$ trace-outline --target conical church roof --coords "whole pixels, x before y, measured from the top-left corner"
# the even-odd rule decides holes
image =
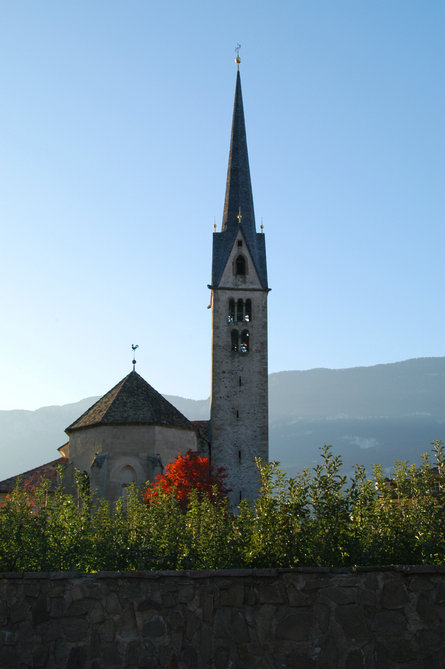
[[[132,371],[66,429],[67,433],[79,429],[102,425],[147,424],[151,424],[189,429],[194,429],[193,424],[179,411],[137,373],[137,372]]]

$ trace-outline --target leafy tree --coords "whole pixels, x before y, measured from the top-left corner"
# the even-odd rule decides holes
[[[206,497],[216,503],[226,499],[229,491],[225,486],[226,472],[222,466],[216,470],[210,463],[209,459],[201,456],[195,451],[189,450],[184,456],[180,452],[173,461],[167,464],[163,474],[158,474],[154,482],[146,491],[145,498],[148,503],[158,502],[161,496],[173,491],[182,508],[186,508],[190,501],[193,492]]]

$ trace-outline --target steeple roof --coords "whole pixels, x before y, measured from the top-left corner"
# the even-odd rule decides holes
[[[152,424],[190,429],[194,429],[193,424],[167,400],[151,386],[136,372],[132,371],[66,429],[67,433],[79,429],[102,425],[147,424]]]
[[[255,218],[249,166],[247,143],[241,85],[240,74],[238,70],[237,74],[231,136],[224,209],[222,225],[222,231],[238,229],[238,214],[242,215],[241,224],[245,237],[254,245],[255,225]]]
[[[224,208],[221,232],[214,234],[213,251],[212,285],[217,286],[220,280],[229,255],[239,230],[241,228],[263,288],[267,290],[267,276],[264,237],[263,233],[256,233],[254,208],[250,174],[240,74],[238,69],[237,73],[227,177]]]

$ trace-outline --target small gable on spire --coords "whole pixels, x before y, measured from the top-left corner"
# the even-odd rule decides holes
[[[222,287],[234,286],[240,288],[251,288],[260,289],[263,287],[252,255],[248,247],[244,236],[242,230],[240,230],[234,240],[232,247],[229,251],[218,285]]]

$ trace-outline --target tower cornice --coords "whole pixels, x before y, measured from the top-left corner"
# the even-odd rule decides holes
[[[223,290],[235,292],[264,292],[269,293],[272,289],[270,288],[265,288],[243,287],[225,286],[219,285],[217,286],[209,284],[206,286],[211,290]]]

